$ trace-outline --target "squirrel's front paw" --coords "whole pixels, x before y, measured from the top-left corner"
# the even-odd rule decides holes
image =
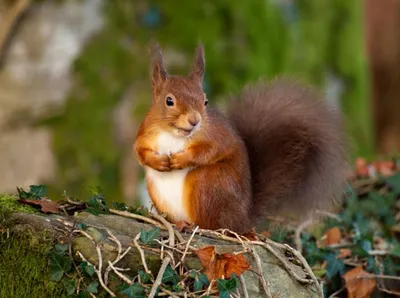
[[[187,150],[173,154],[170,158],[170,168],[173,169],[183,169],[188,167],[192,165],[192,156],[188,150]]]
[[[158,171],[163,172],[170,171],[171,169],[170,164],[170,160],[169,156],[165,155],[154,155],[149,164],[150,167]]]

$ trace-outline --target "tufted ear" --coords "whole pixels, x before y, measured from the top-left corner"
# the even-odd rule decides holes
[[[190,73],[189,77],[193,79],[195,79],[201,82],[203,81],[203,78],[205,70],[205,64],[204,45],[201,43],[199,43],[195,51],[195,55],[193,64]]]
[[[163,85],[167,77],[167,73],[164,68],[163,63],[162,51],[161,48],[158,43],[154,43],[151,49],[151,74],[153,89],[157,93]]]

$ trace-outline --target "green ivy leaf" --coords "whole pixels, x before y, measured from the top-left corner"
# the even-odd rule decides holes
[[[64,279],[63,282],[64,287],[66,290],[68,295],[71,295],[75,293],[76,289],[76,280],[74,279]]]
[[[91,277],[92,276],[94,275],[95,271],[94,267],[86,262],[85,260],[84,262],[82,262],[79,266],[79,267],[83,273],[84,273]]]
[[[178,293],[182,291],[183,290],[182,286],[178,285],[173,285],[172,290]]]
[[[141,233],[140,238],[142,242],[146,244],[154,240],[154,239],[158,238],[160,232],[160,228],[158,227],[155,228],[147,232],[145,230],[141,229]]]
[[[138,273],[140,278],[141,283],[144,284],[148,283],[150,281],[151,277],[151,275],[147,273],[143,272],[145,271],[140,270]]]
[[[71,259],[69,257],[61,255],[55,252],[51,252],[50,255],[50,267],[51,275],[50,279],[53,281],[60,281],[65,272],[67,272],[71,269],[72,263]]]
[[[45,185],[30,185],[30,191],[28,192],[24,191],[22,188],[18,188],[17,186],[17,191],[20,198],[27,199],[38,199],[46,195],[47,194],[47,190]]]
[[[208,287],[209,286],[209,282],[208,278],[206,274],[200,274],[198,277],[201,282],[206,286]]]
[[[119,292],[126,295],[130,298],[145,298],[145,290],[143,286],[139,283],[136,283],[132,285]]]
[[[395,256],[400,258],[400,245],[398,244],[392,249],[391,254],[393,254]]]
[[[232,276],[230,279],[226,280],[221,279],[217,279],[217,286],[219,293],[219,297],[222,298],[228,298],[230,297],[230,293],[234,291],[238,286],[238,282],[236,277],[233,273]]]
[[[199,291],[203,289],[203,283],[197,278],[196,277],[194,284],[194,290],[195,292]]]
[[[94,282],[90,283],[86,289],[87,292],[90,293],[98,293],[98,289],[99,283],[96,281],[92,281]]]
[[[82,223],[77,223],[79,224],[76,224],[77,229],[81,230],[85,230],[87,227],[87,225]],[[87,209],[86,210],[87,212]]]
[[[331,253],[326,256],[325,255],[325,259],[328,263],[327,262],[326,275],[328,280],[332,279],[332,277],[339,273],[342,274],[343,274],[345,266],[343,261],[342,260],[337,258],[335,253]]]
[[[180,281],[180,277],[179,276],[176,272],[172,267],[168,265],[163,275],[162,282],[163,283],[171,283],[174,285],[175,285]]]
[[[47,193],[47,189],[45,185],[30,185],[30,192],[32,195],[32,196],[40,198],[41,197],[45,196]]]
[[[124,211],[128,210],[128,208],[126,204],[125,203],[117,202],[113,202],[113,208],[117,210]]]
[[[60,254],[64,254],[68,249],[69,248],[69,244],[56,244],[55,247],[55,251]]]

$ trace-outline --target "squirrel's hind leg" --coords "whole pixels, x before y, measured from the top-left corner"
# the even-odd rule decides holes
[[[243,182],[243,177],[238,178],[238,173],[233,171],[234,167],[224,163],[219,163],[197,168],[188,173],[185,182],[185,194],[188,210],[194,219],[194,223],[201,228],[214,230],[219,229],[229,229],[236,232],[242,233],[250,231],[252,228],[249,212],[251,199],[251,192],[250,183]]]

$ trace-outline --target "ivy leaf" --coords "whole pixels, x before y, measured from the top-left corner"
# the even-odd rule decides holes
[[[60,281],[63,276],[65,272],[67,272],[71,269],[72,263],[71,259],[69,257],[61,255],[55,252],[51,252],[50,255],[50,267],[51,275],[50,279],[53,281]]]
[[[132,285],[119,292],[126,295],[130,298],[145,298],[145,290],[143,286],[139,283],[136,283]]]
[[[100,193],[100,189],[98,187],[95,191],[91,191],[94,195],[90,197],[87,203],[88,209],[87,207],[86,211],[95,215],[104,214],[110,213],[109,212],[109,210],[106,204],[104,196]]]
[[[39,198],[45,196],[47,194],[47,190],[45,185],[30,185],[30,193],[31,193],[33,197],[37,197]]]
[[[335,256],[337,255],[333,253],[331,253],[326,256],[325,255],[325,259],[328,263],[327,262],[326,275],[328,280],[332,279],[335,275],[339,273],[343,274],[345,266],[343,261]]]
[[[69,244],[56,244],[55,247],[55,251],[60,254],[64,254],[68,249],[69,248]]]
[[[227,280],[221,279],[217,279],[217,286],[219,293],[219,297],[222,298],[228,298],[230,297],[230,293],[237,289],[237,285],[238,287],[238,282],[235,274],[232,274],[232,278]]]
[[[176,272],[171,266],[167,266],[162,278],[162,283],[171,283],[174,285],[176,285],[180,280],[180,278]]]
[[[76,225],[77,229],[81,230],[85,230],[87,227],[87,225],[82,223],[79,223]]]
[[[74,279],[64,279],[63,282],[64,287],[66,290],[68,295],[71,295],[75,293],[76,287],[76,280]]]
[[[128,210],[128,208],[126,204],[125,203],[117,202],[113,202],[113,208],[117,210],[124,211]]]
[[[98,289],[99,283],[96,281],[92,281],[94,282],[90,283],[86,289],[87,292],[90,293],[98,293]]]
[[[20,199],[38,199],[46,195],[47,194],[47,190],[45,185],[30,185],[30,191],[28,192],[25,191],[21,188],[17,187],[17,191]]]
[[[145,273],[145,272],[141,270],[137,273],[139,273],[140,280],[142,284],[145,284],[149,282],[151,278],[151,275],[147,273]]]
[[[90,276],[90,277],[94,275],[95,271],[93,266],[89,264],[86,261],[82,262],[79,266],[79,267],[81,270],[83,272],[89,276]]]
[[[197,278],[196,277],[194,284],[194,290],[195,292],[199,291],[203,289],[203,283]]]
[[[206,274],[200,274],[198,277],[201,282],[206,286],[209,286],[209,281]]]
[[[141,233],[140,238],[142,242],[146,244],[154,240],[154,239],[158,238],[160,232],[160,228],[158,227],[155,228],[147,232],[145,230],[141,229]]]

